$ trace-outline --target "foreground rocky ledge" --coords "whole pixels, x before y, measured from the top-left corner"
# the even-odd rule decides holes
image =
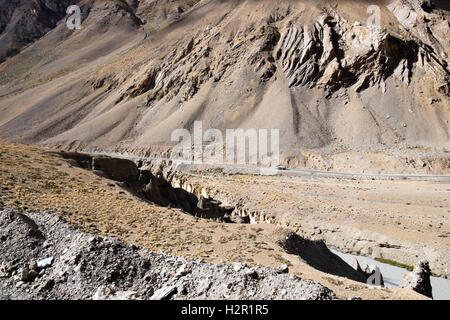
[[[331,290],[323,286],[287,273],[287,267],[278,269],[258,267],[250,268],[242,264],[228,265],[218,265],[159,254],[110,238],[93,236],[80,231],[69,225],[58,216],[46,213],[30,213],[24,214],[7,209],[0,211],[0,299],[303,299],[334,299],[335,295]]]

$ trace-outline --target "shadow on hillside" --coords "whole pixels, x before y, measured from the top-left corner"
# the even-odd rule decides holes
[[[312,267],[320,271],[334,275],[351,279],[352,280],[365,283],[367,279],[363,273],[354,269],[338,256],[331,252],[323,241],[324,240],[312,240],[306,239],[293,232],[286,230],[278,230],[277,234],[280,240],[276,243],[281,246],[287,253],[297,255],[303,261]]]

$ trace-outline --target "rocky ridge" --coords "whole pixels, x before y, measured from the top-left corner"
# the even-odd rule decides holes
[[[281,60],[285,74],[290,86],[307,86],[311,88],[315,86],[324,86],[333,93],[342,88],[354,86],[354,90],[358,92],[372,86],[376,85],[386,92],[386,85],[384,81],[393,74],[399,78],[399,80],[409,84],[413,57],[417,54],[415,44],[402,41],[394,37],[378,26],[367,26],[360,23],[350,24],[338,15],[324,15],[318,18],[318,22],[304,26],[292,26],[283,34],[276,57]]]
[[[0,299],[189,299],[335,299],[333,292],[325,287],[286,273],[287,267],[278,269],[258,267],[250,268],[242,264],[228,265],[217,265],[158,254],[113,239],[94,236],[81,232],[64,222],[61,218],[44,212],[25,214],[3,209],[0,213],[0,277]]]
[[[227,222],[250,223],[246,217],[238,217],[231,215],[235,208],[234,206],[222,206],[222,203],[210,197],[193,193],[180,186],[174,186],[160,173],[155,174],[150,170],[140,167],[132,161],[127,159],[96,155],[83,154],[71,152],[61,152],[62,157],[85,169],[92,170],[96,175],[116,181],[120,186],[146,200],[161,206],[168,207],[177,207],[190,214],[196,217],[208,219],[223,222]]]

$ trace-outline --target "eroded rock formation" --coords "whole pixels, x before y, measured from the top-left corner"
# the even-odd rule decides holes
[[[98,175],[118,182],[118,184],[141,197],[158,205],[168,207],[178,207],[182,209],[186,212],[200,218],[210,219],[218,221],[244,223],[249,223],[248,219],[238,218],[231,214],[235,211],[235,206],[223,206],[221,202],[208,197],[199,196],[180,187],[175,187],[161,174],[154,174],[149,170],[139,168],[135,162],[127,159],[104,156],[75,153],[76,152],[61,152],[60,154],[63,158],[74,161],[80,167],[91,170]]]
[[[421,260],[414,268],[413,272],[406,273],[401,284],[401,287],[406,288],[410,288],[415,291],[428,297],[433,298],[431,282],[430,280],[431,274],[431,270],[429,264],[429,262],[425,260]]]

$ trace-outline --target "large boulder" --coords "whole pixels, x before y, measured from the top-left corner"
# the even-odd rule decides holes
[[[118,158],[112,158],[104,156],[95,156],[92,160],[92,170],[99,171],[103,172],[107,177],[113,180],[125,182],[135,185],[137,182],[139,171],[136,164],[130,160]]]
[[[403,278],[401,285],[402,288],[410,288],[417,292],[426,296],[432,298],[432,289],[430,277],[431,277],[431,272],[428,260],[422,260],[415,266],[413,272],[406,273]]]

